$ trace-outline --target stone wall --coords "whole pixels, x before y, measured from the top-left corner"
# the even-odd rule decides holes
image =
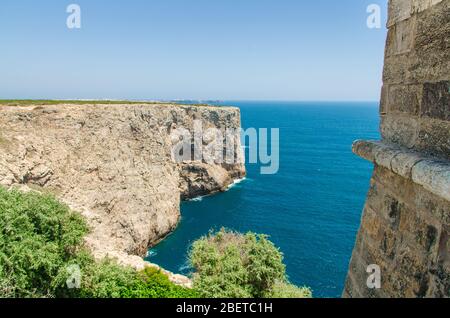
[[[389,4],[388,35],[386,46],[380,111],[382,142],[356,141],[353,148],[355,153],[373,162],[375,166],[359,232],[353,253],[343,296],[348,297],[450,297],[450,75],[450,0],[391,0]],[[365,271],[370,264],[379,265],[381,270],[381,289],[369,289],[366,284],[369,274]]]

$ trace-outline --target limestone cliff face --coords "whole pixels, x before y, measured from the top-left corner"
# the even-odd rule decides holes
[[[125,105],[65,105],[18,107],[0,105],[0,184],[7,187],[16,186],[50,192],[86,217],[92,229],[86,241],[97,257],[116,257],[124,263],[135,264],[140,263],[148,248],[163,238],[175,228],[180,218],[180,200],[224,190],[235,180],[245,176],[245,169],[241,159],[234,164],[208,164],[201,161],[177,163],[172,160],[171,154],[173,143],[170,132],[179,127],[192,129],[194,120],[199,120],[205,128],[212,127],[222,129],[240,127],[240,114],[238,108],[226,107],[164,105]],[[240,139],[236,135],[235,146],[240,150]]]
[[[388,37],[386,45],[382,95],[380,108],[382,141],[356,141],[353,148],[354,152],[375,165],[361,226],[353,253],[344,293],[344,297],[450,297],[450,4],[450,0],[390,0],[389,5]],[[379,265],[381,272],[381,289],[369,289],[366,283],[369,275],[366,270],[370,264]]]

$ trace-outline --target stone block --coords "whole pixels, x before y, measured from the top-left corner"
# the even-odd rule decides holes
[[[420,103],[422,98],[423,85],[392,85],[389,87],[389,91],[388,95],[389,97],[388,112],[391,113],[399,112],[403,113],[407,113],[411,115],[418,115],[420,107]]]
[[[404,293],[406,297],[425,297],[429,287],[430,276],[428,270],[428,261],[425,255],[418,251],[406,245],[400,248],[397,252],[395,266],[396,266],[395,273],[397,277],[402,277],[407,279],[407,284],[401,288]]]
[[[440,81],[442,82],[430,83],[425,83],[423,87],[423,94],[421,106],[420,111],[420,115],[443,120],[450,121],[450,81]]]
[[[415,246],[419,249],[424,253],[428,253],[431,259],[437,257],[438,249],[438,244],[440,233],[438,226],[437,226],[425,218],[419,213],[416,213],[412,210],[411,213],[402,215],[400,220],[399,231],[406,238]]]
[[[388,169],[391,169],[391,163],[393,159],[397,155],[401,152],[401,150],[397,148],[380,147],[379,151],[375,154],[375,160],[376,164],[377,164]]]
[[[436,119],[430,119],[425,117],[420,120],[420,129],[417,138],[416,142],[415,149],[431,156],[434,156],[446,160],[450,160],[450,121],[444,121]]]
[[[450,6],[447,0],[437,6],[433,7],[418,15],[415,35],[413,43],[415,51],[432,51],[430,50],[442,51],[448,49],[448,33],[450,29]]]
[[[443,1],[444,0],[413,0],[412,3],[412,13],[421,12],[429,8],[434,5],[439,3]]]
[[[395,24],[399,22],[407,19],[411,17],[412,8],[413,8],[412,4],[412,0],[391,0],[390,2],[389,0],[388,11],[389,19],[388,17],[387,27],[389,28],[393,26]]]
[[[410,69],[412,53],[404,53],[406,54],[386,56],[385,59],[383,71],[383,82],[386,86],[386,84],[405,84],[412,83],[411,78]]]
[[[450,166],[439,162],[428,160],[423,160],[415,165],[412,170],[412,178],[414,182],[422,186],[426,189],[436,194],[450,202]]]
[[[409,200],[415,196],[416,189],[410,179],[404,178],[388,169],[376,165],[373,178],[380,183],[380,187],[383,191],[388,193],[392,197],[394,197],[398,200],[404,202],[409,202]]]
[[[375,155],[379,147],[379,142],[375,141],[371,141],[369,142],[361,140],[357,140],[353,143],[352,147],[352,151],[359,156],[369,161],[374,162],[375,162]]]
[[[447,0],[419,14],[417,21],[416,30],[413,43],[413,47],[414,57],[411,57],[408,76],[410,80],[421,83],[430,82],[434,82],[450,80],[450,37],[447,35],[450,34],[450,8],[449,1]]]
[[[409,52],[413,48],[414,33],[416,22],[415,16],[410,18],[399,22],[389,29],[387,38],[386,55],[387,56],[402,54]]]
[[[393,171],[401,176],[405,178],[411,179],[412,169],[416,163],[424,159],[419,154],[412,152],[401,152],[394,157],[391,162],[391,166]]]
[[[363,217],[361,222],[361,226],[364,230],[364,234],[367,238],[368,235],[372,240],[379,240],[380,238],[383,225],[382,224],[382,220],[380,216],[376,213],[369,207],[366,207],[365,211],[364,209]]]
[[[416,208],[418,212],[424,215],[428,214],[432,218],[436,220],[436,223],[442,224],[442,227],[450,227],[450,205],[448,201],[443,198],[436,195],[425,189],[421,186],[417,185],[416,188],[416,194],[412,203]]]
[[[397,144],[408,148],[412,148],[415,144],[417,140],[419,131],[419,124],[418,119],[410,116],[405,116],[393,115],[387,114],[389,115],[382,116],[381,123],[381,132],[383,139],[385,139],[389,142]]]

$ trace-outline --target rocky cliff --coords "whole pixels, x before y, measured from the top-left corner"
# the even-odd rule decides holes
[[[343,297],[450,297],[450,56],[450,0],[389,0],[388,36],[385,53],[385,61],[380,112],[382,141],[356,141],[353,147],[354,152],[375,165],[361,226],[353,253]],[[369,274],[367,268],[372,264],[380,266],[381,288],[368,288],[367,281]]]
[[[162,239],[176,227],[180,217],[180,200],[225,190],[234,180],[244,177],[245,170],[241,156],[240,137],[235,135],[236,162],[231,164],[209,163],[199,160],[188,162],[176,162],[172,160],[173,138],[170,133],[181,126],[191,132],[195,121],[200,121],[204,128],[217,128],[223,131],[229,128],[240,128],[240,109],[229,107],[189,106],[158,104],[89,105],[84,103],[79,105],[71,104],[32,106],[0,106],[0,185],[8,187],[17,186],[26,190],[32,189],[52,193],[75,210],[81,212],[90,224],[91,232],[85,241],[99,259],[106,256],[118,258],[120,262],[139,267],[148,248]]]

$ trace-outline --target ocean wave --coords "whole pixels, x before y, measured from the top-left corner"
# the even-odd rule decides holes
[[[183,264],[185,265],[180,266],[178,270],[180,273],[184,273],[189,271],[193,268],[188,264]]]
[[[243,177],[245,178],[235,180],[234,182],[227,187],[227,190],[229,190],[233,188],[238,185],[244,181],[252,181],[252,179],[250,179]],[[186,200],[189,202],[199,202],[203,201],[204,198],[211,196],[211,195],[207,194],[209,195],[200,196],[190,199]]]
[[[230,189],[247,180],[248,180],[245,176],[244,178],[235,180],[232,184],[229,185],[227,189],[229,190]]]
[[[157,255],[157,252],[153,250],[148,250],[146,257],[153,257]]]

